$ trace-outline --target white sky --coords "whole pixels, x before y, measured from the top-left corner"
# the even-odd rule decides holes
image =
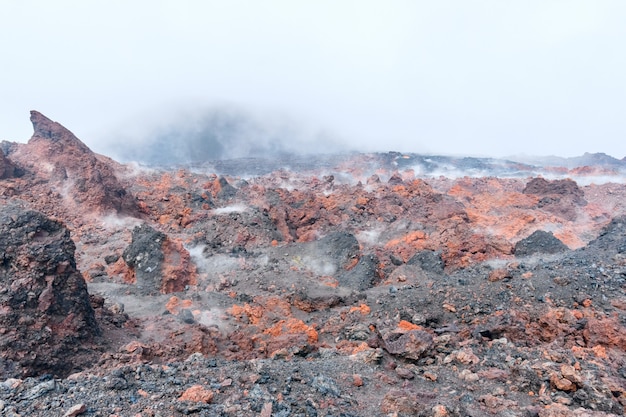
[[[626,1],[578,0],[341,1],[131,0],[0,0],[0,139],[26,141],[32,134],[28,111],[34,108],[66,126],[97,151],[124,129],[140,131],[163,121],[169,114],[226,103],[269,117],[280,115],[340,137],[363,150],[392,150],[450,154],[501,156],[520,154],[573,156],[588,152],[604,152],[622,159],[626,151]]]

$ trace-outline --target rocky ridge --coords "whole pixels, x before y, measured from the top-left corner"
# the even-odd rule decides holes
[[[330,157],[322,164],[308,163],[257,175],[238,175],[236,160],[202,167],[163,169],[120,164],[93,153],[68,130],[33,111],[34,136],[27,144],[3,143],[5,176],[0,180],[3,260],[0,300],[1,354],[0,413],[7,415],[177,416],[182,415],[343,416],[382,415],[461,416],[623,416],[626,403],[626,299],[622,296],[626,282],[626,187],[617,182],[594,183],[595,174],[620,176],[619,166],[546,168],[544,178],[535,175],[539,168],[515,163],[500,165],[533,175],[497,177],[451,177],[423,175],[427,163],[483,170],[498,162],[397,154],[356,154]],[[238,165],[243,173],[255,164],[243,159]],[[557,173],[565,178],[548,179]]]

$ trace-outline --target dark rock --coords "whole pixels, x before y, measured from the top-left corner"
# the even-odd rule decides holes
[[[326,236],[318,241],[314,242],[311,252],[313,257],[324,257],[333,261],[339,268],[344,269],[350,266],[354,259],[358,257],[360,253],[360,247],[358,241],[352,234],[344,232],[336,232]]]
[[[581,205],[586,204],[583,191],[574,180],[568,179],[548,181],[543,178],[539,177],[529,181],[523,191],[524,194],[533,194],[541,196],[556,195],[570,197],[577,204]]]
[[[206,193],[201,194],[197,193],[190,193],[186,195],[188,203],[188,205],[194,208],[201,208],[207,205],[210,207],[215,207],[210,194]]]
[[[0,179],[10,178],[16,176],[16,168],[14,164],[5,156],[4,152],[0,148]]]
[[[127,280],[135,283],[138,290],[141,294],[169,293],[183,291],[186,286],[195,282],[196,272],[195,266],[191,263],[189,252],[185,249],[180,241],[171,240],[163,233],[158,231],[146,224],[133,228],[131,244],[124,251],[122,255],[123,259],[130,268],[130,275]]]
[[[528,182],[523,192],[525,194],[532,194],[541,197],[538,203],[538,207],[573,222],[577,216],[577,206],[583,206],[587,204],[584,198],[584,191],[579,187],[575,181],[568,179],[549,181],[542,178],[534,178]]]
[[[417,265],[421,267],[424,271],[440,274],[444,273],[444,267],[445,265],[442,259],[440,251],[421,251],[412,256],[406,264],[413,265]]]
[[[602,250],[616,250],[620,253],[626,252],[626,217],[621,216],[611,220],[609,224],[604,227],[596,239],[590,242],[588,246]]]
[[[237,189],[231,185],[222,175],[217,180],[219,184],[219,190],[216,196],[220,199],[229,199],[235,196],[237,192]]]
[[[17,204],[11,204],[0,209],[0,298],[0,377],[15,375],[27,376],[48,372],[57,375],[66,375],[81,364],[74,357],[82,342],[87,342],[100,332],[91,304],[84,279],[77,269],[74,256],[75,248],[68,229],[60,222],[52,220],[37,212],[25,209]]]
[[[165,258],[162,248],[163,243],[166,238],[165,234],[154,229],[147,224],[143,224],[134,228],[132,232],[132,243],[123,251],[123,259],[130,268],[134,270],[136,286],[141,293],[148,294],[157,294],[161,286],[161,271],[163,262]]]
[[[206,246],[204,251],[207,256],[216,253],[231,253],[239,251],[241,253],[251,252],[253,248],[261,243],[269,245],[272,240],[282,240],[280,234],[266,212],[253,208],[244,211],[227,213],[211,217],[204,226],[204,235],[196,241],[198,243]]]
[[[192,324],[196,322],[192,313],[189,309],[182,309],[179,314],[178,317],[182,322],[188,324]]]
[[[113,255],[106,255],[104,259],[107,265],[109,265],[115,263],[119,259],[119,255],[115,254],[111,254]]]
[[[317,375],[313,380],[311,385],[322,395],[330,395],[336,397],[340,397],[340,391],[335,382],[332,378],[321,375]]]
[[[570,249],[550,232],[548,232],[537,230],[528,237],[517,242],[514,249],[514,254],[517,256],[528,256],[536,253],[553,254],[564,252]]]
[[[403,181],[401,177],[398,173],[395,173],[389,178],[388,183],[388,184],[393,185],[399,185],[403,183]]]
[[[289,296],[289,303],[303,311],[309,312],[329,309],[337,306],[344,305],[353,300],[352,293],[349,289],[343,288],[336,288],[320,285],[308,284],[307,286],[304,282],[300,289]]]
[[[341,286],[353,289],[359,291],[364,291],[374,286],[375,282],[379,280],[379,275],[378,268],[379,262],[377,257],[373,255],[363,255],[359,260],[355,267],[347,271],[342,271],[337,278]]]

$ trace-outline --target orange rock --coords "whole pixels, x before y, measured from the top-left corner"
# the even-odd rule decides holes
[[[188,299],[182,300],[176,296],[172,296],[166,304],[166,309],[172,314],[177,315],[181,309],[187,309],[191,307],[194,301]]]
[[[432,372],[427,371],[423,373],[424,378],[434,382],[437,381],[438,377],[438,375]]]
[[[356,307],[354,306],[350,308],[349,313],[356,312],[354,311],[359,312],[363,315],[366,315],[370,313],[371,309],[366,304],[362,304],[358,307]]]
[[[184,291],[187,286],[197,284],[197,273],[195,265],[191,261],[190,253],[185,249],[181,239],[174,239],[168,238],[163,241],[162,248],[164,257],[162,275],[161,292],[165,294],[176,292]]]
[[[423,327],[404,320],[401,320],[398,324],[398,329],[401,331],[422,330],[424,330]]]
[[[601,319],[590,317],[588,320],[588,324],[583,331],[583,336],[588,346],[594,346],[601,345],[605,347],[614,347],[619,349],[626,350],[626,328],[621,324],[616,316]]]
[[[564,391],[576,391],[577,389],[576,385],[569,380],[560,376],[556,374],[554,374],[550,377],[550,381],[553,387],[559,390]]]
[[[371,350],[372,348],[369,347],[367,343],[363,342],[362,341],[359,345],[352,350],[352,354],[356,354],[363,351]]]
[[[587,349],[583,348],[579,346],[573,346],[571,349],[574,356],[575,357],[579,359],[585,359],[587,355]]]
[[[308,343],[316,343],[318,340],[318,332],[312,327],[307,325],[299,319],[291,318],[285,320],[281,320],[271,327],[265,329],[263,333],[276,337],[282,334],[295,334],[302,333],[307,335],[308,339]]]
[[[253,307],[246,303],[245,306],[233,305],[230,310],[230,314],[236,317],[246,315],[252,324],[259,324],[260,320],[263,315],[263,308],[259,306]]]
[[[324,285],[334,288],[338,287],[339,285],[339,281],[335,278],[331,276],[320,276],[319,279],[321,284]]]
[[[597,345],[591,348],[591,349],[594,353],[596,357],[604,359],[607,359],[607,354],[605,346]]]
[[[511,275],[509,271],[505,269],[501,268],[500,269],[496,269],[490,272],[488,278],[489,281],[492,282],[500,281],[509,278],[510,280],[511,276]]]
[[[212,402],[214,395],[214,393],[210,390],[205,389],[202,385],[194,385],[183,392],[183,394],[179,397],[179,401],[186,401],[207,403],[207,404]]]

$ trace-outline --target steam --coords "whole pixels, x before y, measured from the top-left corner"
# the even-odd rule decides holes
[[[110,214],[101,217],[100,219],[102,226],[108,229],[114,230],[127,229],[131,229],[141,224],[141,220],[135,218],[129,217],[121,217],[115,214]]]
[[[234,204],[236,205],[225,206],[227,207],[216,208],[213,212],[214,214],[219,215],[227,214],[232,213],[240,213],[245,212],[250,208],[246,206],[239,204]]]
[[[134,126],[125,128],[116,135],[107,151],[120,161],[135,161],[151,165],[164,166],[194,164],[217,160],[252,157],[273,157],[277,156],[328,153],[341,151],[344,147],[336,137],[326,132],[306,126],[305,122],[297,122],[288,117],[274,114],[255,113],[232,105],[222,105],[196,110],[184,110],[175,115],[167,114],[156,115],[158,122],[154,121],[155,116],[142,123],[149,128]]]
[[[365,243],[370,246],[375,246],[380,242],[380,238],[382,229],[375,229],[371,230],[366,230],[360,231],[356,233],[356,237],[359,242]]]
[[[301,259],[301,263],[315,274],[321,276],[331,276],[337,272],[337,268],[335,264],[331,261],[323,258],[317,258],[306,256]]]
[[[197,267],[200,272],[206,273],[212,276],[217,276],[220,274],[229,272],[238,269],[240,265],[238,259],[225,255],[216,255],[208,257],[204,256],[203,252],[206,246],[204,245],[197,245],[192,247],[187,247],[187,249],[193,262]]]

